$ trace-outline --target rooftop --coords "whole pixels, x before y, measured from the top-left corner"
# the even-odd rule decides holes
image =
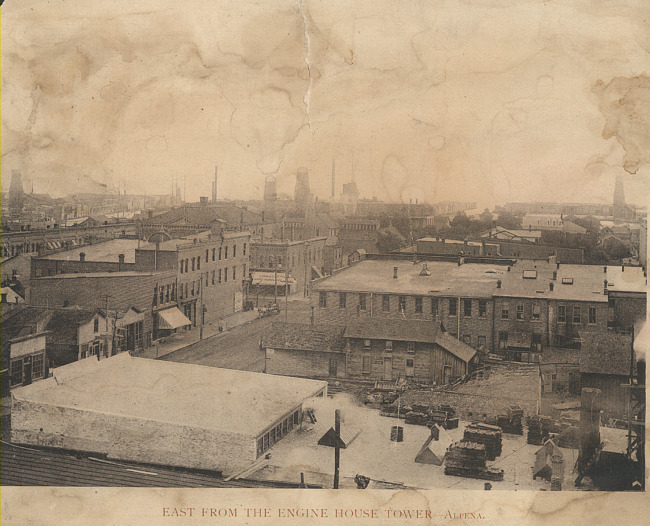
[[[33,279],[40,280],[50,280],[73,279],[109,278],[140,277],[160,275],[166,275],[171,272],[167,270],[149,271],[132,271],[111,272],[99,272],[77,273],[58,274],[53,276],[44,276]]]
[[[606,275],[603,279],[608,279],[608,290],[615,292],[624,292],[647,293],[647,281],[642,267],[618,266],[608,266]]]
[[[382,318],[358,318],[350,321],[343,335],[347,338],[368,339],[421,342],[426,343],[435,343],[439,332],[439,328],[438,324],[427,321],[411,320],[394,320]]]
[[[552,300],[607,302],[608,298],[604,291],[604,280],[609,278],[610,266],[605,273],[604,266],[594,265],[562,264],[558,266],[546,261],[534,260],[524,260],[513,266],[511,270],[502,281],[502,288],[495,291],[495,296],[506,297],[517,297],[540,298]],[[645,280],[642,273],[629,272],[630,278],[626,281],[619,282],[628,284],[628,288],[633,288],[631,284],[635,283],[637,288],[644,288]],[[608,290],[614,290],[608,283]],[[549,290],[552,282],[553,290]],[[644,280],[639,283],[641,277]]]
[[[445,295],[456,295],[474,297],[491,297],[496,289],[496,282],[507,274],[507,266],[472,263],[459,265],[453,262],[430,261],[426,263],[430,276],[420,275],[424,263],[415,264],[411,261],[397,260],[364,260],[331,276],[314,283],[313,288],[318,291],[339,291],[396,294]],[[393,278],[393,268],[397,266],[397,278]]]
[[[148,247],[149,243],[133,239],[115,239],[107,241],[79,247],[69,250],[44,256],[40,259],[67,261],[80,261],[79,253],[86,253],[85,261],[104,262],[113,262],[118,263],[118,254],[124,254],[125,258],[125,263],[135,263],[135,249]]]
[[[630,363],[632,343],[632,336],[620,334],[612,333],[601,334],[595,335],[588,332],[580,333],[581,340],[580,367],[580,373],[602,374],[628,376],[630,373]]]
[[[55,405],[81,410],[202,428],[214,431],[248,435],[257,435],[294,408],[326,387],[326,382],[233,370],[132,357],[125,352],[98,362],[94,356],[53,370],[54,377],[11,391],[15,399]],[[196,403],[201,401],[218,401],[218,403]]]

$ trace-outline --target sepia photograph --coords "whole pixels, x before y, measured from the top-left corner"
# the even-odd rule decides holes
[[[394,1],[246,0],[128,1],[4,0],[1,4],[1,369],[0,474],[2,518],[8,524],[505,524],[543,524],[560,519],[578,526],[611,515],[640,525],[648,509],[645,493],[646,357],[650,342],[647,314],[647,208],[650,191],[650,4],[643,0],[486,0]]]

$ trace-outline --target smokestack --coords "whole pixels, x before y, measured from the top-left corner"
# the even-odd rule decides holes
[[[217,199],[217,183],[218,171],[218,167],[219,166],[215,165],[214,180],[212,186],[212,203],[216,205]]]
[[[331,197],[335,199],[335,160],[333,157],[332,162],[332,167],[331,186]]]
[[[552,291],[554,290],[554,283],[550,282],[552,283],[549,283],[549,290]]]

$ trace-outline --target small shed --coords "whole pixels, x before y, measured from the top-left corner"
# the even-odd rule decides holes
[[[533,469],[533,479],[541,478],[551,482],[552,470],[551,458],[555,455],[562,457],[562,452],[550,438],[544,444],[535,454],[536,457]]]
[[[418,453],[415,458],[415,462],[423,464],[430,464],[439,466],[443,464],[444,459],[447,449],[453,442],[453,440],[447,431],[436,424],[435,423],[431,429],[431,434],[427,439]]]
[[[361,432],[361,430],[355,430],[346,425],[343,421],[340,425],[340,436],[338,439],[338,445],[342,448],[347,448],[357,437]],[[337,443],[336,430],[332,427],[318,440],[318,445],[322,445],[330,447],[336,447]]]

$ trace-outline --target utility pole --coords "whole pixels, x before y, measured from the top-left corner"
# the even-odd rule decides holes
[[[340,410],[336,408],[335,413],[335,455],[334,464],[335,462],[334,471],[334,482],[333,489],[339,489],[339,482],[340,450]]]
[[[289,260],[288,245],[287,248],[285,255],[285,321],[288,321],[288,278]]]

